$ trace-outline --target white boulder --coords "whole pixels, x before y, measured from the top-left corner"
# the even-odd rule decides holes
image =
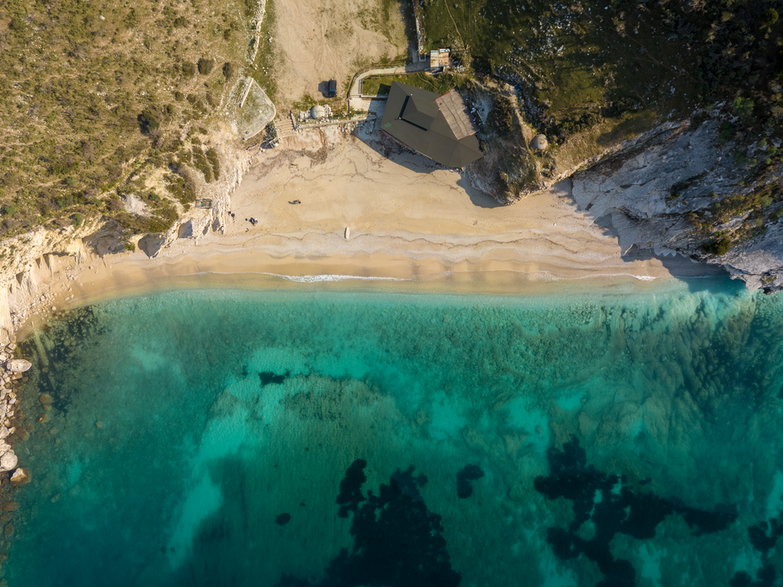
[[[22,373],[28,371],[32,367],[32,363],[25,359],[10,359],[6,364],[6,369],[14,373]]]
[[[18,464],[18,458],[13,450],[9,450],[0,456],[0,470],[4,472],[10,471],[16,468]]]
[[[30,477],[24,469],[20,467],[13,472],[10,479],[12,485],[22,485],[30,481]]]

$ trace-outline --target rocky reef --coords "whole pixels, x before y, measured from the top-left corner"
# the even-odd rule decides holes
[[[8,441],[9,437],[17,431],[12,423],[15,413],[17,398],[16,393],[12,387],[14,383],[25,378],[25,374],[32,366],[30,362],[24,359],[13,358],[13,354],[16,349],[16,343],[0,346],[0,362],[2,366],[0,370],[0,475],[7,476],[13,486],[26,483],[29,479],[28,473],[19,466],[18,458]]]

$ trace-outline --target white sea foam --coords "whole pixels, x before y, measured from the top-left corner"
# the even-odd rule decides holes
[[[333,282],[351,280],[378,281],[407,281],[407,279],[384,276],[363,276],[335,274],[319,274],[297,275],[291,275],[263,272],[264,275],[275,277],[295,282],[303,283]]]

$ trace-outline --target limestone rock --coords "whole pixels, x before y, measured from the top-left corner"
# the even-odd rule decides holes
[[[158,233],[153,233],[143,236],[138,242],[138,247],[150,258],[156,257],[166,240],[165,235]]]
[[[28,371],[32,367],[32,363],[25,359],[10,359],[6,364],[6,369],[14,373],[22,373]]]
[[[18,459],[16,455],[13,450],[9,450],[0,456],[0,469],[4,472],[10,471],[16,468],[18,463]]]
[[[693,128],[687,123],[667,123],[628,143],[622,148],[572,177],[572,196],[579,209],[594,218],[596,223],[616,236],[623,255],[631,253],[632,249],[662,257],[679,254],[720,266],[736,278],[742,279],[750,289],[763,289],[768,292],[783,290],[783,221],[767,223],[763,232],[720,256],[707,254],[700,246],[703,240],[688,219],[690,215],[708,209],[721,199],[752,189],[745,185],[744,167],[736,165],[732,156],[734,145],[721,143],[719,121],[709,120]],[[783,174],[783,169],[778,169],[778,177]]]
[[[549,145],[548,146],[548,141],[546,136],[542,134],[537,134],[531,142],[531,148],[538,151],[543,151],[547,149]]]
[[[120,224],[114,220],[110,220],[99,229],[83,239],[86,246],[100,256],[119,253],[125,251],[125,241],[124,231]]]
[[[179,225],[177,232],[177,238],[192,238],[194,235],[194,231],[193,220],[191,219]]]
[[[10,480],[12,485],[23,485],[30,482],[30,477],[28,473],[24,469],[20,467],[15,470],[11,476]]]

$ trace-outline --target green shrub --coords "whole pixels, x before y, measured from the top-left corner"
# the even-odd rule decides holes
[[[197,64],[198,72],[203,75],[208,75],[212,70],[214,66],[214,62],[212,59],[204,58],[203,57],[198,60]]]
[[[732,242],[725,234],[718,236],[709,242],[703,245],[702,248],[706,253],[717,256],[721,256],[727,253],[732,247]]]
[[[156,133],[160,127],[160,123],[157,117],[150,108],[145,108],[137,117],[137,119],[141,133],[148,136]]]
[[[202,173],[206,182],[210,184],[214,179],[212,168],[203,150],[200,146],[194,146],[192,149],[192,162],[194,167]]]
[[[217,180],[220,176],[220,166],[219,159],[217,153],[214,148],[207,149],[206,155],[207,159],[211,166],[214,177]]]
[[[186,77],[190,77],[194,76],[196,71],[196,67],[193,63],[189,62],[184,62],[181,66],[182,72]]]

